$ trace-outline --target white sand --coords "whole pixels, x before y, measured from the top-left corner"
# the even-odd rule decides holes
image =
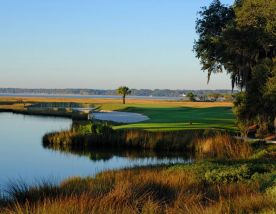
[[[112,111],[106,112],[108,111],[104,111],[100,112],[92,113],[92,115],[95,119],[100,120],[107,121],[111,121],[121,123],[133,123],[145,121],[149,119],[147,116],[140,114],[136,113],[124,112]]]

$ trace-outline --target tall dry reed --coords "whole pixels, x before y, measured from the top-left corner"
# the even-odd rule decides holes
[[[166,213],[170,214],[175,213],[258,213],[265,210],[272,212],[276,206],[276,202],[272,196],[260,192],[258,183],[252,183],[208,184],[198,178],[196,174],[188,170],[168,170],[165,168],[147,168],[149,169],[137,168],[139,169],[128,170],[112,171],[99,174],[96,178],[72,178],[65,181],[58,187],[59,197],[55,194],[51,195],[44,193],[45,189],[41,188],[40,193],[44,198],[37,198],[25,195],[23,202],[17,198],[13,198],[13,202],[8,206],[2,208],[1,213],[39,214],[50,213],[54,214],[77,213],[81,214],[100,213]]]
[[[242,140],[235,139],[234,137],[227,134],[216,134],[216,135],[209,137],[199,138],[195,141],[196,153],[198,157],[203,158],[229,159],[244,159],[249,157],[252,153],[252,149],[248,143]]]

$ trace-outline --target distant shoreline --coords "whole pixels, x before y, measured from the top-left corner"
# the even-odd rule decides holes
[[[71,94],[57,94],[37,93],[0,93],[0,97],[22,97],[33,98],[31,97],[38,98],[82,98],[96,98],[117,99],[121,99],[121,96],[113,95],[91,95]],[[182,96],[177,97],[161,96],[128,96],[128,98],[137,99],[159,100],[188,100],[184,97],[180,97]]]

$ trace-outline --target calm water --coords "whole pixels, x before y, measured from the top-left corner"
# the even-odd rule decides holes
[[[45,133],[53,131],[58,131],[62,129],[68,129],[71,125],[71,120],[51,117],[26,116],[17,114],[7,113],[0,113],[0,176],[0,188],[4,190],[9,183],[20,180],[28,184],[36,183],[42,180],[49,180],[53,182],[58,182],[70,176],[86,176],[95,174],[108,169],[116,169],[139,165],[151,165],[165,163],[187,162],[189,159],[182,157],[170,156],[166,155],[158,156],[154,153],[142,153],[130,151],[70,151],[56,151],[49,148],[43,148],[42,143],[42,138]]]

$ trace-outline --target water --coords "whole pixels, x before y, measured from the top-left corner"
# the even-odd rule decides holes
[[[121,96],[111,95],[82,95],[58,94],[37,94],[19,93],[8,93],[6,94],[0,93],[0,97],[36,97],[55,98],[84,98],[82,99],[91,98],[101,98],[118,99],[122,99]],[[188,98],[179,96],[180,97],[175,97],[157,96],[131,96],[131,95],[127,97],[129,98],[138,99],[157,100],[172,100],[170,101],[177,100],[188,100],[186,99]]]
[[[64,179],[71,176],[92,176],[100,172],[110,169],[116,169],[134,166],[162,164],[163,163],[182,163],[190,161],[188,158],[172,155],[158,155],[153,152],[119,151],[102,150],[94,151],[57,151],[47,148],[43,148],[42,143],[42,138],[47,132],[56,131],[67,129],[71,126],[72,120],[68,119],[49,117],[27,116],[9,113],[0,113],[0,135],[1,139],[0,144],[0,188],[5,189],[10,182],[20,181],[28,184],[32,184],[42,180],[54,182],[59,182]]]

